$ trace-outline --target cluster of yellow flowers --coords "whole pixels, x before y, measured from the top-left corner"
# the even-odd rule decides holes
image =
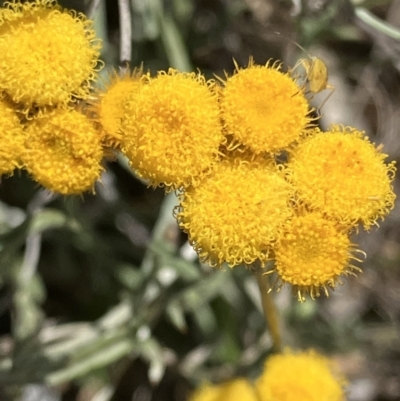
[[[0,113],[0,133],[2,144],[0,152],[0,175],[12,173],[15,168],[25,168],[37,182],[53,191],[63,194],[78,194],[90,189],[99,178],[102,170],[101,162],[103,155],[101,136],[91,120],[74,106],[80,101],[88,98],[90,93],[90,83],[96,79],[98,69],[101,44],[95,37],[92,22],[83,15],[64,10],[54,0],[37,0],[33,2],[6,2],[0,10]]]
[[[237,378],[218,385],[206,384],[197,389],[190,397],[189,401],[291,401],[297,400],[306,401],[345,401],[345,380],[337,371],[337,367],[332,361],[313,350],[301,352],[295,352],[288,349],[281,354],[272,355],[266,360],[262,374],[256,380],[254,384],[245,378]]]
[[[91,23],[83,15],[63,10],[52,0],[37,0],[31,3],[8,2],[0,12],[0,84],[0,133],[3,143],[0,155],[0,174],[11,173],[15,167],[24,168],[44,187],[63,194],[78,194],[92,189],[102,170],[103,148],[110,147],[125,154],[135,172],[152,186],[162,186],[168,191],[176,191],[180,202],[175,214],[180,227],[185,231],[202,261],[218,268],[225,263],[230,266],[275,263],[272,271],[278,274],[278,288],[287,282],[292,285],[301,301],[308,292],[313,298],[338,284],[340,275],[346,275],[360,269],[352,265],[358,251],[348,236],[360,227],[368,229],[393,208],[395,197],[392,186],[396,166],[384,162],[386,155],[361,132],[349,127],[332,126],[327,132],[321,132],[312,117],[305,86],[299,85],[292,71],[284,72],[280,63],[257,65],[251,60],[246,68],[236,67],[234,74],[217,80],[208,80],[200,73],[183,73],[175,70],[161,71],[154,77],[140,69],[122,76],[114,74],[106,88],[90,93],[90,84],[96,77],[100,45],[95,38]]]
[[[105,140],[127,156],[133,169],[152,186],[163,186],[167,191],[176,190],[180,203],[175,212],[179,225],[188,235],[201,260],[215,267],[259,264],[274,260],[273,272],[278,274],[278,289],[285,283],[293,285],[300,301],[307,292],[313,298],[338,284],[340,275],[354,274],[359,268],[350,264],[358,251],[348,236],[360,226],[367,230],[392,209],[395,198],[391,184],[395,171],[394,163],[385,164],[381,146],[375,147],[363,133],[349,127],[332,126],[328,132],[321,132],[312,120],[305,88],[300,86],[291,72],[282,72],[280,64],[257,65],[251,60],[243,70],[237,66],[234,74],[223,79],[207,81],[200,73],[183,73],[173,70],[159,72],[155,78],[136,70],[131,76],[114,77],[108,89],[99,94],[99,100],[93,110],[104,131]]]

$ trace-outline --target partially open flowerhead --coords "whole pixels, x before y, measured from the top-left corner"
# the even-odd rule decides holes
[[[16,113],[11,105],[4,100],[0,99],[0,175],[12,173],[15,168],[22,167],[22,156],[24,149],[24,138],[23,127]]]
[[[228,159],[215,166],[212,172],[197,185],[188,188],[180,195],[181,201],[176,216],[181,228],[188,233],[190,242],[198,254],[201,260],[217,267],[225,263],[232,267],[241,264],[251,264],[257,260],[263,264],[270,258],[271,247],[279,236],[283,223],[291,217],[292,211],[290,204],[293,192],[291,187],[277,170],[271,167],[271,160],[262,161],[260,157],[254,161],[241,158]]]
[[[101,161],[103,154],[100,135],[86,116],[74,110],[65,110],[61,109],[31,121],[26,130],[26,151],[24,155],[24,163],[26,168],[35,180],[49,190],[65,195],[80,194],[85,191],[93,190],[95,182],[99,179],[102,171]]]
[[[334,126],[327,132],[316,132],[301,143],[294,150],[290,158],[288,165],[289,176],[298,193],[299,198],[311,208],[319,211],[343,223],[355,226],[360,223],[367,229],[377,222],[378,218],[384,218],[394,206],[395,195],[392,187],[392,183],[396,169],[394,163],[385,164],[384,160],[388,156],[381,152],[381,146],[375,147],[363,133],[353,128],[345,128]]]
[[[104,145],[116,148],[120,147],[123,139],[121,127],[121,123],[125,112],[124,108],[128,97],[133,102],[133,97],[137,94],[143,82],[142,77],[142,69],[138,68],[133,70],[132,74],[126,73],[121,75],[115,72],[109,76],[108,81],[105,85],[105,88],[98,89],[95,95],[95,101],[90,109],[94,112],[95,118],[100,124],[104,132]]]
[[[311,298],[319,296],[321,292],[328,295],[328,289],[333,288],[340,282],[340,278],[360,269],[351,264],[352,260],[360,261],[354,256],[355,247],[350,240],[347,232],[335,220],[329,220],[319,212],[304,212],[285,223],[281,237],[274,248],[275,262],[275,271],[279,276],[280,284],[291,284],[300,301],[305,301],[305,294],[310,294]]]
[[[237,378],[217,385],[205,384],[200,387],[190,396],[189,401],[258,401],[256,393],[252,384],[247,379],[241,378]]]
[[[263,152],[278,153],[300,138],[303,132],[310,124],[309,107],[308,102],[302,90],[291,77],[290,74],[282,72],[279,64],[268,63],[262,66],[254,64],[251,59],[248,66],[242,69],[237,66],[234,74],[228,77],[224,83],[224,87],[221,92],[221,113],[227,132],[231,134],[240,142],[251,148],[253,152],[258,153]]]
[[[167,189],[176,189],[187,186],[199,180],[218,158],[218,149],[223,137],[219,116],[218,105],[216,94],[209,89],[212,82],[207,81],[201,74],[191,73],[182,73],[171,69],[167,72],[160,71],[155,79],[148,77],[148,83],[141,86],[139,92],[133,94],[128,98],[122,125],[124,140],[123,150],[129,159],[132,167],[138,175],[148,180],[150,185],[157,186],[163,186]]]
[[[64,10],[54,0],[36,0],[32,2],[9,2],[5,4],[6,10],[3,20],[0,24],[0,68],[0,89],[6,92],[13,100],[24,104],[27,111],[33,106],[65,105],[74,98],[82,99],[88,97],[90,82],[94,79],[101,45],[95,36],[91,21],[82,14],[78,14]]]
[[[255,384],[260,401],[344,401],[345,397],[344,390],[345,380],[338,372],[336,365],[326,357],[313,350],[298,352],[287,349],[283,353],[270,356],[265,363],[263,372]]]

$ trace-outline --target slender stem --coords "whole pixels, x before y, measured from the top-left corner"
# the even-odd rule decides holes
[[[88,9],[87,14],[87,15],[89,19],[93,19],[98,8],[99,7],[102,0],[92,0]]]
[[[259,286],[263,310],[265,319],[273,341],[273,348],[275,352],[280,352],[282,347],[281,340],[280,330],[279,325],[278,318],[275,305],[270,292],[270,285],[268,276],[264,274],[263,269],[259,266],[254,266],[254,272]]]
[[[366,9],[361,7],[355,7],[355,15],[363,22],[368,26],[373,28],[373,29],[386,35],[389,37],[397,40],[400,39],[400,30],[396,27],[392,25],[387,22],[380,19]]]
[[[124,73],[128,70],[128,66],[131,60],[132,42],[132,35],[131,12],[130,7],[129,0],[118,0],[119,13],[120,23],[120,57],[121,69],[124,69]]]
[[[39,233],[29,233],[26,238],[26,246],[22,265],[20,278],[22,283],[24,284],[29,282],[35,274],[39,262],[41,250],[41,243],[42,235]],[[40,213],[47,204],[56,198],[56,195],[44,189],[38,191],[28,205],[27,210],[30,215],[34,215]]]

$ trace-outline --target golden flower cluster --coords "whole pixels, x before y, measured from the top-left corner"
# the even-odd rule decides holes
[[[362,252],[350,240],[351,233],[360,227],[368,229],[393,208],[395,197],[392,186],[395,170],[394,163],[385,164],[381,146],[375,147],[363,133],[353,128],[333,126],[326,132],[321,132],[313,123],[304,90],[289,73],[282,72],[280,64],[255,65],[251,59],[247,68],[242,69],[237,66],[233,76],[226,76],[218,90],[220,115],[226,143],[220,145],[220,157],[208,173],[179,192],[180,203],[175,212],[179,225],[188,235],[191,243],[202,261],[218,268],[225,263],[231,267],[241,264],[266,266],[266,262],[273,261],[273,267],[267,272],[277,274],[276,282],[278,290],[286,283],[290,284],[301,302],[308,293],[313,299],[322,293],[328,295],[328,290],[341,282],[340,277],[360,271],[353,261],[362,262],[355,255]]]
[[[363,133],[353,128],[333,126],[326,132],[319,131],[312,117],[304,86],[299,84],[292,71],[285,71],[280,63],[255,64],[251,58],[246,68],[236,67],[234,73],[216,80],[208,80],[200,73],[183,73],[175,70],[159,71],[154,78],[140,68],[126,75],[113,74],[105,85],[90,93],[91,81],[97,81],[100,45],[94,34],[92,23],[82,15],[62,9],[54,0],[36,0],[32,2],[6,2],[0,13],[0,89],[1,93],[0,118],[3,147],[0,154],[0,174],[10,174],[16,168],[25,168],[38,183],[51,190],[63,194],[79,194],[93,188],[102,171],[103,148],[110,148],[123,153],[136,173],[154,187],[161,186],[167,191],[177,191],[180,203],[175,212],[179,225],[188,235],[201,260],[215,267],[275,263],[270,271],[277,274],[278,288],[287,282],[292,285],[300,300],[308,293],[314,298],[340,282],[340,277],[360,270],[353,264],[358,249],[348,236],[360,227],[368,229],[386,216],[393,207],[395,198],[392,187],[395,170],[394,163],[387,164],[381,146],[376,147]]]
[[[64,194],[79,194],[87,190],[92,190],[95,182],[99,179],[102,169],[101,162],[103,155],[100,132],[85,114],[77,110],[77,103],[88,98],[91,86],[101,65],[99,59],[101,44],[96,38],[92,23],[84,15],[62,9],[54,0],[36,0],[32,2],[16,1],[6,2],[0,12],[0,96],[0,131],[2,146],[0,156],[0,174],[12,174],[15,168],[25,168],[37,182],[52,191]]]
[[[205,384],[198,388],[190,397],[189,401],[293,401],[345,401],[345,380],[339,372],[337,366],[329,359],[313,350],[298,352],[287,349],[283,353],[270,356],[265,362],[263,371],[254,383],[244,378],[238,378],[219,384]]]

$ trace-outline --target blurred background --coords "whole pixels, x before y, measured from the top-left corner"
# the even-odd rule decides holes
[[[259,374],[264,359],[271,351],[272,340],[264,324],[256,280],[245,268],[217,271],[199,263],[172,216],[176,199],[160,190],[148,189],[129,169],[123,158],[109,162],[95,195],[67,198],[46,193],[23,172],[1,178],[0,191],[0,401],[184,401],[192,389],[203,381],[217,382],[238,375],[254,378]],[[353,126],[366,131],[374,143],[383,145],[389,161],[400,159],[400,1],[374,0],[192,0],[64,0],[59,3],[94,18],[97,33],[103,42],[104,78],[114,68],[125,65],[131,52],[131,68],[140,65],[154,73],[171,66],[181,70],[199,70],[210,78],[234,71],[233,58],[241,66],[247,65],[250,55],[261,65],[272,58],[292,67],[299,58],[320,57],[328,67],[329,81],[336,89],[323,108],[319,123],[324,130],[332,123]],[[300,304],[287,287],[274,294],[285,344],[298,348],[314,347],[335,359],[349,380],[348,397],[350,401],[400,401],[400,208],[398,204],[378,229],[356,235],[354,239],[368,255],[357,278],[350,277],[330,296]],[[326,91],[313,98],[319,105],[330,92]],[[394,189],[399,193],[399,180],[397,176]]]

